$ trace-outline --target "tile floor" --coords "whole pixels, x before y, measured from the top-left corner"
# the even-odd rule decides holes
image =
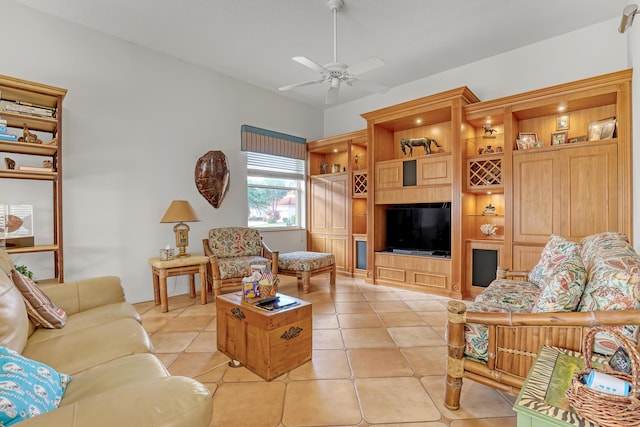
[[[327,276],[312,277],[311,293],[305,294],[298,290],[294,277],[281,277],[279,292],[313,302],[313,355],[311,361],[268,383],[245,368],[232,368],[227,365],[228,357],[216,351],[216,321],[215,303],[201,305],[198,298],[182,295],[169,298],[169,313],[163,313],[151,302],[136,304],[145,328],[151,335],[157,354],[172,374],[192,377],[207,385],[213,394],[212,426],[220,427],[369,426],[428,426],[475,427],[516,426],[516,421],[512,406],[515,398],[469,380],[464,381],[460,411],[448,411],[443,405],[446,347],[444,337],[447,298],[377,285],[366,284],[363,280],[338,276],[335,288],[330,289]]]

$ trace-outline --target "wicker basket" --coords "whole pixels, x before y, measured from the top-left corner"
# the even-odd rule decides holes
[[[640,415],[639,384],[640,356],[632,342],[617,331],[607,328],[593,328],[584,336],[582,344],[582,352],[586,369],[576,372],[566,393],[569,403],[580,416],[602,427],[640,426]],[[596,369],[591,367],[593,343],[595,337],[598,332],[605,332],[616,337],[627,352],[631,361],[632,373],[627,374],[608,369],[607,374],[631,383],[631,389],[628,396],[619,396],[600,392],[590,388],[583,382],[583,378],[589,375],[591,371]]]

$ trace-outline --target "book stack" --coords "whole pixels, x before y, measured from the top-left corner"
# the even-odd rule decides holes
[[[17,137],[14,133],[9,133],[7,129],[7,121],[1,118],[0,119],[0,141],[17,141]]]
[[[2,99],[0,102],[0,110],[15,113],[30,115],[38,117],[51,118],[55,117],[56,109],[51,107],[42,106],[25,102],[19,101],[11,101]]]

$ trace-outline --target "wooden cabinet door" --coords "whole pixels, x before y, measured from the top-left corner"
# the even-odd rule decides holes
[[[350,188],[346,173],[329,178],[328,183],[328,194],[330,199],[325,208],[328,215],[330,217],[329,232],[334,233],[348,233],[349,228],[348,205],[350,198]]]
[[[312,177],[310,185],[311,195],[310,194],[311,206],[311,221],[310,228],[311,232],[347,233],[349,221],[348,214],[348,200],[350,200],[350,193],[347,173],[334,176],[326,177]]]
[[[566,149],[559,151],[526,154],[514,156],[513,180],[514,208],[514,243],[546,243],[550,234],[558,234],[569,240],[578,241],[589,235],[618,229],[617,146],[612,143],[607,144]]]
[[[330,248],[329,252],[333,254],[335,258],[336,265],[336,269],[340,271],[349,272],[351,271],[350,267],[349,252],[350,245],[349,240],[347,235],[331,235],[327,237]]]
[[[561,187],[562,191],[561,210],[561,224],[562,236],[573,241],[579,241],[586,236],[606,231],[613,231],[618,230],[618,207],[617,148],[616,143],[566,150],[563,157]]]
[[[321,234],[317,233],[310,233],[308,245],[310,251],[317,252],[332,253],[335,258],[336,268],[338,271],[349,272],[351,271],[350,264],[350,247],[348,235]]]
[[[328,196],[327,181],[322,178],[312,177],[310,181],[310,213],[310,232],[326,232],[329,226],[328,224],[329,218],[328,214],[329,210],[327,203],[329,199]]]
[[[403,163],[402,159],[397,161],[388,161],[376,163],[375,168],[375,189],[378,190],[388,188],[398,188],[403,186]]]
[[[320,252],[329,253],[330,249],[327,243],[327,235],[315,233],[311,233],[309,237],[310,239],[308,243],[309,250],[313,252]]]
[[[549,152],[531,153],[515,155],[513,159],[513,241],[520,243],[545,243],[551,234],[560,234],[560,169],[561,157],[558,152]]]
[[[451,184],[453,180],[452,159],[451,154],[447,155],[438,155],[431,157],[426,157],[417,159],[417,185],[426,185]]]

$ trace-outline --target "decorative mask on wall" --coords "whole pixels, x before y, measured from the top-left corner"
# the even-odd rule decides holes
[[[197,160],[195,171],[195,183],[198,190],[203,197],[215,208],[219,208],[229,188],[230,176],[226,155],[221,151],[209,151]]]

